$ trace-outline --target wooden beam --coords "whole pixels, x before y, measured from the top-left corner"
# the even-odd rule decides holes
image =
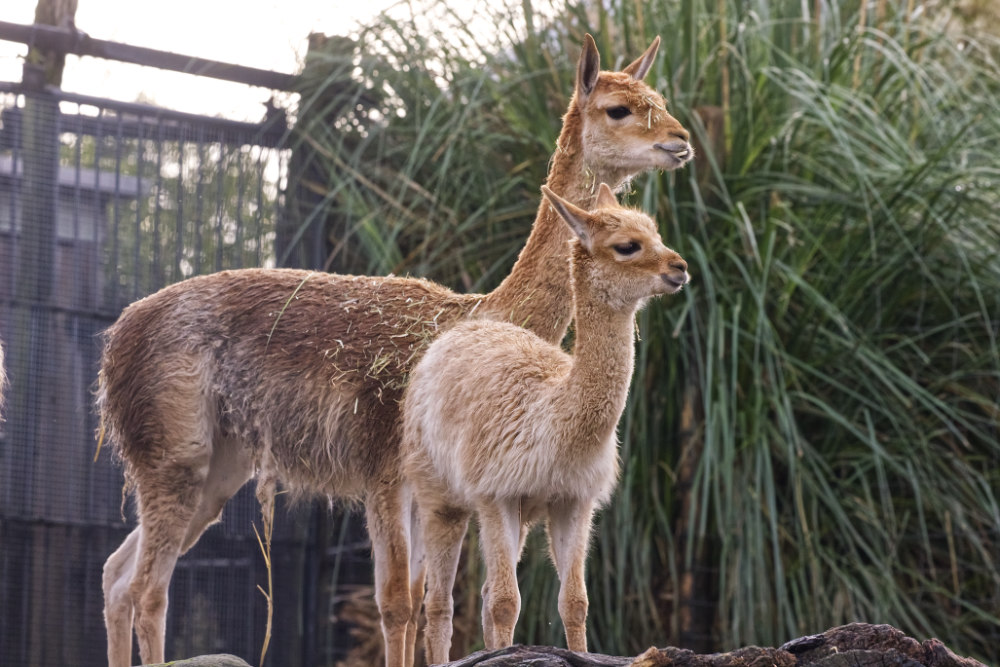
[[[294,75],[217,61],[93,38],[81,31],[38,24],[27,25],[0,21],[0,39],[23,43],[35,47],[71,54],[101,58],[241,83],[275,90],[295,91],[298,76]]]

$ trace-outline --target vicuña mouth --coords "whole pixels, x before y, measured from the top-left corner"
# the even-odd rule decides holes
[[[654,148],[661,150],[668,153],[673,157],[682,162],[688,160],[692,155],[692,148],[685,142],[678,141],[667,143],[658,143],[654,144]]]
[[[685,280],[680,280],[669,276],[665,274],[661,274],[661,278],[671,291],[674,292],[680,290],[687,281]]]

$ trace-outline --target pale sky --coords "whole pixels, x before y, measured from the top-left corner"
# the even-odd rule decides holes
[[[153,3],[141,0],[79,0],[76,18],[77,28],[96,38],[287,73],[295,73],[305,52],[308,33],[348,34],[359,21],[399,2],[395,0],[176,0]],[[68,56],[63,81],[63,90],[133,102],[142,95],[146,101],[177,110],[251,121],[260,120],[271,91],[226,82],[87,57]],[[22,58],[28,47],[17,43],[0,41],[0,81],[20,81]],[[36,0],[1,0],[0,20],[26,24],[33,23]]]

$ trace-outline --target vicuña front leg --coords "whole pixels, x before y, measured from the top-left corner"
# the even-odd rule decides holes
[[[587,650],[586,629],[586,619],[589,606],[585,581],[585,564],[591,527],[593,508],[591,504],[571,503],[557,503],[550,506],[548,529],[551,554],[560,578],[558,609],[564,625],[568,649],[582,653]]]
[[[427,623],[425,630],[426,660],[429,665],[448,663],[453,629],[453,590],[462,543],[466,532],[470,513],[466,510],[424,502],[420,508],[420,529],[424,534],[423,543],[426,551],[427,591],[424,600],[424,607]]]
[[[482,606],[482,622],[484,637],[492,637],[494,630],[494,624],[490,608],[489,600],[490,596],[488,580],[483,586],[481,590]],[[523,553],[526,541],[534,521],[534,518],[529,524],[522,515],[520,523],[520,530],[516,561],[518,564]]]
[[[499,649],[513,644],[513,633],[520,609],[520,597],[516,574],[516,568],[519,552],[521,527],[518,502],[509,500],[480,507],[478,511],[482,549],[487,571],[486,596],[483,601],[484,637],[486,649]]]
[[[410,585],[411,615],[407,624],[406,635],[406,646],[405,667],[414,667],[419,619],[425,592],[426,566],[425,551],[422,524],[419,518],[417,504],[408,490],[406,501],[409,505],[409,512],[403,516],[409,516],[408,528],[410,551]]]

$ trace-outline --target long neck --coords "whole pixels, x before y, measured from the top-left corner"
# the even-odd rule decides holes
[[[542,198],[531,233],[511,272],[496,289],[487,296],[479,310],[481,315],[509,321],[529,329],[547,341],[557,343],[564,337],[573,313],[568,258],[570,230],[546,200]],[[617,169],[610,171],[585,163],[582,139],[582,121],[575,99],[566,115],[546,183],[555,192],[584,209],[592,208],[598,183],[605,182],[616,188],[631,176]]]
[[[577,281],[575,339],[572,368],[560,387],[561,397],[560,413],[572,416],[567,422],[580,430],[575,435],[575,441],[581,446],[602,446],[612,435],[624,407],[634,368],[634,326],[636,307],[617,311],[591,295],[586,287]]]

